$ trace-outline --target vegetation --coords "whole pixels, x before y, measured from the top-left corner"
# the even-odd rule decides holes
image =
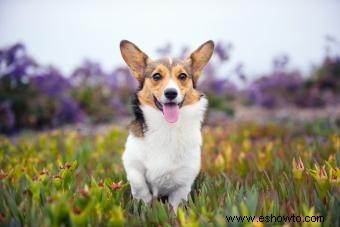
[[[167,202],[155,201],[149,206],[132,199],[129,186],[125,176],[120,158],[124,148],[124,144],[127,134],[127,130],[114,126],[105,132],[85,134],[70,129],[66,130],[59,129],[38,134],[24,133],[14,138],[0,137],[0,225],[5,226],[110,226],[220,226],[231,225],[235,226],[252,225],[252,223],[227,223],[226,215],[292,215],[321,215],[325,217],[325,223],[313,223],[313,226],[340,226],[340,211],[340,140],[339,131],[330,128],[327,122],[322,120],[306,124],[285,124],[287,125],[269,124],[260,125],[254,122],[221,124],[215,127],[206,125],[203,129],[204,139],[202,162],[202,170],[195,183],[188,202],[180,206],[177,218]],[[257,222],[256,225],[271,224]],[[290,223],[295,226],[303,223]]]

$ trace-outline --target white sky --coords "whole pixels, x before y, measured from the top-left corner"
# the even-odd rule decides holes
[[[33,57],[43,64],[52,64],[61,69],[63,73],[68,73],[85,58],[92,59],[98,61],[108,70],[119,64],[124,64],[118,48],[120,39],[127,39],[134,42],[151,57],[156,56],[154,50],[169,41],[177,48],[187,45],[194,49],[203,42],[209,39],[230,41],[234,47],[232,54],[232,63],[243,62],[245,66],[245,71],[253,75],[268,71],[271,67],[273,57],[286,52],[291,58],[291,66],[308,72],[312,63],[317,63],[324,57],[325,35],[331,35],[340,40],[340,0],[258,0],[254,1],[238,0],[212,0],[206,1],[192,0],[182,1],[178,0],[166,1],[136,1],[126,0],[115,1],[101,0],[97,1],[83,0],[60,0],[56,1],[42,0],[0,0],[0,48],[19,41],[24,43]]]

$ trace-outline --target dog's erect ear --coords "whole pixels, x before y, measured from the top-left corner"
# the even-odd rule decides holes
[[[205,42],[190,55],[187,60],[191,65],[192,69],[193,77],[194,82],[196,82],[199,78],[201,74],[203,69],[209,61],[213,53],[214,49],[214,43],[212,40],[208,40],[210,41]]]
[[[144,77],[144,73],[146,66],[148,58],[148,56],[143,52],[134,44],[131,42],[126,40],[122,40],[120,43],[120,48],[122,56],[125,61],[130,69],[134,77],[139,81],[143,81]]]

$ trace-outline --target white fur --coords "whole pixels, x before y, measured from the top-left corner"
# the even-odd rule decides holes
[[[172,58],[170,57],[168,57],[170,66],[172,65]]]
[[[177,103],[181,103],[183,100],[183,95],[182,95],[178,86],[174,80],[172,79],[171,78],[165,87],[164,90],[165,91],[170,88],[174,89],[176,90],[178,95],[176,97],[174,100],[170,100],[173,102]],[[159,101],[163,102],[161,103],[165,103],[169,100],[165,97],[165,95],[164,91]]]
[[[130,133],[125,146],[125,151],[122,157],[125,170],[127,174],[127,178],[130,183],[132,194],[135,199],[141,199],[146,203],[159,196],[168,195],[169,202],[177,213],[178,204],[184,200],[186,201],[192,185],[200,170],[201,158],[201,146],[202,142],[201,129],[201,125],[207,105],[207,99],[203,97],[198,102],[191,105],[184,106],[180,109],[180,113],[178,121],[172,124],[166,121],[161,111],[149,106],[141,106],[147,126],[147,130],[143,138],[139,138]]]

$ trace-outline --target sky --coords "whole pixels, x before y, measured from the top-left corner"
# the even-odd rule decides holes
[[[28,52],[42,64],[51,64],[60,69],[63,73],[68,74],[85,59],[91,59],[100,62],[106,70],[111,70],[116,66],[124,63],[120,55],[119,46],[120,40],[127,39],[135,43],[152,58],[157,56],[155,50],[169,42],[178,50],[185,45],[193,49],[207,40],[222,41],[233,43],[230,67],[242,62],[246,73],[253,77],[271,69],[273,57],[286,54],[290,57],[290,67],[299,69],[306,74],[310,71],[311,65],[319,63],[325,55],[325,36],[329,35],[340,40],[340,0],[256,0],[252,1],[240,0],[211,0],[207,1],[189,0],[156,1],[152,0],[137,1],[127,0],[121,1],[98,0],[94,1],[86,0],[0,0],[0,48],[19,42],[26,44]],[[338,46],[336,51],[340,52],[340,47]]]

